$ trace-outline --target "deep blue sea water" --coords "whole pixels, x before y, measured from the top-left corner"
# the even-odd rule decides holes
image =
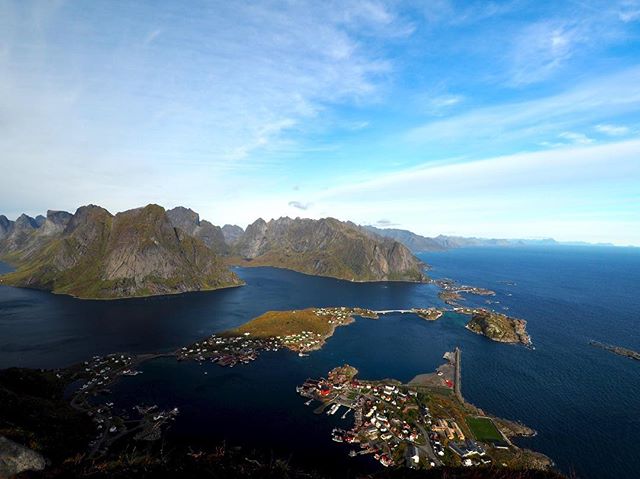
[[[519,420],[539,431],[538,435],[518,443],[549,455],[563,472],[574,472],[581,478],[639,478],[640,461],[635,440],[640,423],[640,363],[587,345],[590,338],[640,350],[640,249],[570,247],[472,248],[420,255],[433,267],[430,274],[493,289],[498,292],[492,307],[526,319],[536,350],[491,342],[464,329],[465,318],[452,314],[432,323],[410,315],[390,315],[377,320],[358,319],[355,324],[337,330],[324,349],[304,358],[285,351],[264,354],[252,364],[231,369],[162,359],[143,364],[143,375],[123,379],[112,391],[123,408],[143,401],[182,409],[170,434],[206,444],[223,441],[289,455],[294,462],[321,462],[345,469],[377,467],[364,457],[355,462],[346,456],[347,448],[330,440],[329,431],[340,418],[314,415],[295,393],[295,385],[346,362],[358,367],[362,378],[394,377],[405,381],[442,363],[442,353],[459,345],[463,350],[462,387],[467,400],[496,415]],[[387,309],[440,305],[435,286],[395,283],[361,284],[308,276],[271,268],[237,269],[248,286],[229,290],[156,298],[113,301],[84,301],[37,291],[0,287],[0,367],[18,366],[45,367],[63,366],[99,354],[121,351],[134,352],[169,351],[217,331],[237,326],[267,310],[340,305]],[[469,305],[484,305],[484,298],[469,296]]]

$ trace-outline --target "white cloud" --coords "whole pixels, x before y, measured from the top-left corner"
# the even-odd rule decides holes
[[[640,67],[635,67],[624,71],[594,79],[559,94],[530,100],[478,108],[440,120],[430,122],[409,130],[405,137],[408,141],[420,144],[444,145],[454,147],[470,145],[477,149],[486,143],[495,146],[503,145],[513,141],[542,140],[561,131],[570,131],[615,115],[637,111],[640,106]]]
[[[570,143],[578,145],[586,145],[590,144],[594,142],[594,140],[586,136],[585,134],[568,131],[558,134],[559,137],[566,140]]]
[[[593,128],[597,131],[606,135],[613,136],[622,136],[626,135],[630,133],[630,129],[628,127],[624,126],[609,124],[598,124]]]
[[[181,194],[184,202],[204,191],[223,193],[235,185],[227,176],[282,161],[282,152],[296,149],[287,133],[304,129],[306,124],[337,104],[375,100],[380,82],[390,73],[391,64],[374,45],[387,38],[410,33],[411,29],[382,2],[370,0],[357,2],[297,3],[216,2],[173,7],[127,3],[79,5],[49,2],[0,2],[0,153],[3,182],[0,201],[4,209],[30,208],[30,204],[102,202],[116,211],[141,197],[146,202]],[[36,192],[32,187],[32,176],[35,172],[45,182]],[[366,44],[358,37],[363,31],[369,36]]]
[[[513,237],[552,236],[562,240],[581,239],[595,241],[611,240],[621,244],[640,244],[640,203],[637,180],[640,176],[640,140],[598,145],[572,146],[537,152],[503,156],[474,161],[434,165],[428,164],[398,172],[382,174],[361,182],[348,182],[319,193],[313,199],[318,211],[339,212],[339,218],[353,220],[362,224],[372,224],[383,215],[393,218],[400,226],[421,234],[434,235],[447,231],[457,234],[496,237]]]

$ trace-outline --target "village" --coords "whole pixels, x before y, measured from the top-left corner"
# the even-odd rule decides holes
[[[445,465],[458,466],[482,466],[494,463],[493,455],[502,459],[516,449],[496,426],[491,418],[478,414],[478,410],[460,401],[454,393],[454,383],[457,373],[454,362],[458,354],[448,353],[444,355],[448,362],[432,374],[419,376],[407,385],[394,380],[368,381],[356,379],[357,370],[349,365],[334,368],[325,378],[308,380],[296,390],[306,400],[305,404],[313,407],[316,414],[335,415],[344,420],[354,418],[351,428],[333,428],[332,440],[352,446],[349,452],[350,456],[370,454],[384,466],[404,466],[412,468],[431,468]]]
[[[127,354],[113,354],[105,356],[96,356],[78,365],[58,373],[59,377],[65,375],[72,380],[71,405],[74,409],[85,412],[96,425],[96,436],[89,444],[89,457],[103,455],[119,439],[128,435],[139,441],[154,441],[160,439],[163,430],[179,413],[177,408],[165,411],[159,410],[156,405],[146,406],[135,406],[132,411],[116,411],[113,402],[106,402],[102,399],[111,392],[108,387],[123,376],[136,376],[142,373],[134,368],[138,363],[163,355],[143,355],[135,357]]]
[[[214,334],[203,340],[176,351],[177,360],[194,360],[200,362],[211,361],[222,366],[233,367],[239,364],[246,364],[255,360],[262,351],[277,351],[284,348],[297,353],[302,357],[324,346],[325,342],[334,332],[336,327],[348,325],[354,321],[354,316],[368,317],[375,320],[379,316],[373,311],[361,308],[334,307],[336,308],[317,308],[301,310],[267,312],[237,329],[220,334]]]

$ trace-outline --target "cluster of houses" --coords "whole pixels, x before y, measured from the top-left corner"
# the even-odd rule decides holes
[[[355,379],[358,370],[346,364],[329,372],[326,379],[309,379],[296,389],[299,394],[308,399],[307,406],[314,401],[321,403],[314,411],[320,413],[325,411],[332,416],[342,407],[347,407],[347,412],[342,416],[343,420],[349,411],[353,411],[354,423],[351,429],[334,428],[332,434],[333,441],[359,445],[360,451],[352,450],[348,455],[371,454],[384,466],[401,465],[412,467],[433,467],[442,465],[444,461],[451,461],[451,453],[457,455],[460,463],[466,466],[484,465],[492,462],[483,447],[466,436],[454,418],[433,417],[424,397],[419,395],[416,389],[390,381],[374,382]],[[445,458],[447,449],[451,451]]]
[[[418,406],[416,400],[417,392],[391,383],[376,383],[354,379],[357,370],[347,365],[331,370],[327,379],[314,380],[310,379],[297,389],[302,396],[309,398],[309,402],[314,399],[322,403],[317,412],[329,406],[328,414],[335,414],[337,408],[344,406],[354,411],[354,427],[350,430],[334,429],[332,436],[333,441],[359,444],[361,452],[352,451],[349,455],[370,454],[384,466],[396,464],[404,459],[404,452],[410,446],[425,440],[414,421],[409,418],[411,410],[418,416]],[[411,456],[419,457],[417,453]]]
[[[91,394],[103,389],[118,376],[123,375],[135,375],[141,373],[130,368],[133,361],[132,356],[121,354],[113,354],[106,356],[94,356],[90,361],[85,361],[82,365],[82,370],[77,375],[86,380],[77,391],[77,395],[86,397]]]
[[[90,456],[104,454],[116,439],[131,432],[136,431],[135,439],[146,440],[155,440],[160,437],[161,427],[177,416],[178,412],[177,408],[169,411],[156,411],[154,407],[138,410],[139,415],[138,419],[130,419],[126,413],[122,418],[122,413],[114,414],[114,402],[98,402],[89,400],[90,396],[109,392],[107,387],[121,376],[135,376],[142,373],[132,368],[135,361],[134,357],[124,354],[113,354],[105,356],[95,356],[90,360],[85,361],[78,367],[70,370],[75,377],[84,381],[75,392],[70,404],[77,409],[85,411],[95,424],[97,436],[89,443]]]
[[[246,364],[256,359],[260,351],[276,351],[283,346],[282,341],[278,338],[251,338],[248,332],[244,335],[238,336],[219,336],[215,334],[204,340],[182,348],[176,352],[176,357],[179,361],[186,360],[193,360],[201,362],[210,361],[218,364],[224,366],[232,367],[240,363]]]

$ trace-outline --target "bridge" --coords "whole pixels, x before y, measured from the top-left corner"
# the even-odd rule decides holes
[[[416,312],[412,309],[406,310],[401,309],[398,309],[394,310],[386,310],[372,311],[375,313],[385,315],[383,314],[398,313],[404,314],[407,313],[414,313]]]

